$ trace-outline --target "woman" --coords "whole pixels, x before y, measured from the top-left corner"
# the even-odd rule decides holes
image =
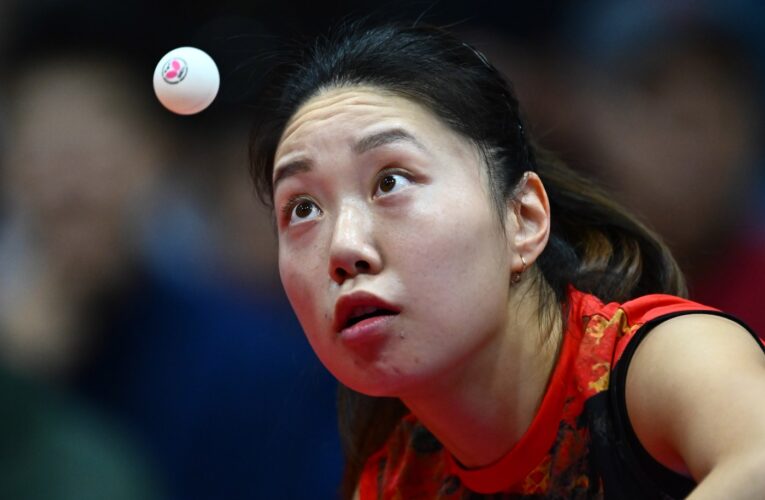
[[[480,53],[437,28],[392,26],[374,27],[349,26],[318,42],[278,75],[251,144],[253,174],[261,195],[275,207],[279,244],[279,267],[285,290],[316,354],[342,384],[340,419],[346,442],[347,466],[343,488],[345,498],[477,498],[650,497],[755,498],[765,494],[765,358],[762,347],[744,326],[716,310],[682,299],[684,282],[671,256],[657,238],[592,186],[531,145],[509,86]]]

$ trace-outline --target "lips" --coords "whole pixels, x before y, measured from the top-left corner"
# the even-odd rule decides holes
[[[335,332],[339,332],[367,319],[382,316],[388,316],[400,314],[400,308],[368,292],[354,292],[354,293],[340,297],[336,303],[333,326]]]

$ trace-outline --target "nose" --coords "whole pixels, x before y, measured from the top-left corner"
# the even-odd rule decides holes
[[[341,286],[347,279],[351,279],[360,274],[378,274],[382,267],[382,259],[378,249],[373,240],[374,225],[368,213],[361,207],[346,206],[341,209],[335,223],[331,242],[329,264],[329,272],[331,279]]]

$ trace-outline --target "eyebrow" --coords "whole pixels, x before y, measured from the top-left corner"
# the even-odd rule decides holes
[[[300,158],[279,166],[276,170],[271,190],[275,192],[277,186],[280,181],[297,174],[309,171],[312,169],[312,160]]]
[[[370,135],[359,140],[353,147],[353,151],[357,156],[375,148],[399,142],[407,142],[415,146],[422,151],[426,151],[426,148],[410,133],[400,128],[395,128]]]
[[[394,128],[369,135],[361,139],[351,147],[354,154],[360,155],[376,148],[400,142],[410,143],[422,151],[427,152],[426,148],[411,134],[405,130],[400,128]],[[275,191],[279,182],[291,176],[312,170],[313,163],[310,159],[304,158],[300,158],[281,165],[276,168],[273,182],[273,191]]]

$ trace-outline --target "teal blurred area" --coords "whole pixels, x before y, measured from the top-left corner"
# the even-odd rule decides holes
[[[39,500],[93,500],[106,498],[123,500],[140,499],[152,500],[162,498],[157,480],[133,440],[116,425],[87,411],[81,402],[76,402],[41,384],[1,371],[0,376],[0,396],[3,402],[0,432],[0,498]]]

